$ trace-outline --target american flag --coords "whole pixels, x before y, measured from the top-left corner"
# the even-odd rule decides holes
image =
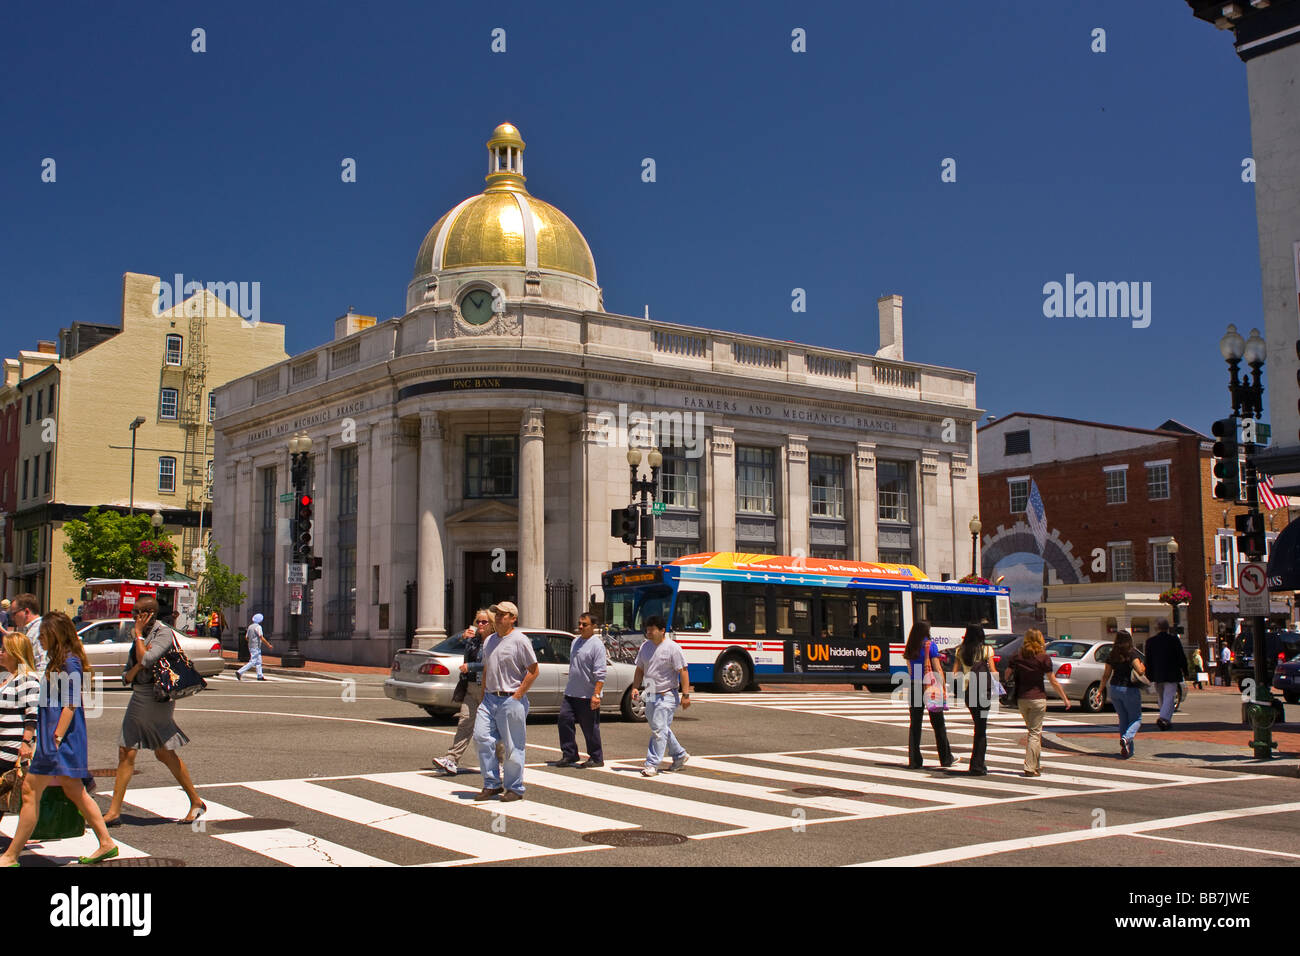
[[[1042,499],[1035,481],[1031,477],[1031,487],[1026,512],[1026,517],[1029,525],[1034,534],[1039,547],[1040,554],[1044,552],[1048,531]]]
[[[1273,493],[1271,477],[1262,476],[1259,482],[1259,494],[1261,501],[1268,510],[1289,508],[1290,504],[1288,497]]]

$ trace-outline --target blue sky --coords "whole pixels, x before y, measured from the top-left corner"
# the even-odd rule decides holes
[[[996,415],[1022,410],[1150,427],[1172,416],[1204,429],[1224,413],[1226,376],[1216,343],[1229,320],[1246,330],[1262,320],[1253,186],[1241,181],[1241,160],[1251,154],[1246,79],[1228,36],[1193,18],[1185,2],[869,2],[850,10],[836,4],[469,4],[22,3],[0,9],[0,272],[6,304],[0,335],[7,356],[75,319],[117,322],[123,271],[261,283],[262,319],[285,324],[291,354],[329,339],[334,318],[350,306],[383,319],[401,313],[417,246],[443,211],[482,188],[487,135],[504,119],[523,130],[530,191],[567,212],[591,243],[608,310],[672,321],[863,351],[877,348],[876,297],[903,294],[907,358],[976,371],[980,405]],[[1124,319],[1044,318],[1043,283],[1078,280],[1151,282],[1151,326],[1140,330]],[[791,313],[791,289],[806,289],[807,315]],[[358,182],[341,182],[342,158],[357,159]],[[939,181],[943,158],[957,160],[957,182]],[[43,158],[57,160],[57,182],[40,182]],[[192,28],[205,29],[207,53],[191,53]],[[792,29],[806,30],[807,53],[791,52]],[[506,30],[506,53],[491,53],[492,29]],[[657,182],[641,182],[643,158],[656,159]],[[1095,27],[1106,30],[1107,53],[1090,52]]]

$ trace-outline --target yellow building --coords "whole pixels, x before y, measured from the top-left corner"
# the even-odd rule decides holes
[[[45,608],[75,612],[81,585],[72,575],[64,549],[63,522],[81,517],[92,505],[162,514],[165,531],[178,547],[177,569],[190,572],[191,553],[200,543],[200,530],[211,526],[213,388],[286,359],[283,326],[244,318],[230,305],[234,283],[198,285],[127,272],[124,276],[120,327],[78,322],[61,331],[57,352],[26,353],[15,374],[11,360],[6,362],[6,382],[0,389],[0,410],[8,399],[17,405],[0,419],[8,430],[11,419],[18,430],[17,454],[5,468],[6,487],[17,489],[6,497],[6,537],[11,543],[5,593],[35,592]]]

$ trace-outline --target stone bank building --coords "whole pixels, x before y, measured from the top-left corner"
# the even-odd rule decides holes
[[[610,533],[610,511],[631,501],[628,444],[656,441],[663,455],[652,557],[665,560],[697,551],[728,550],[919,564],[935,578],[970,572],[969,519],[978,511],[975,374],[903,361],[902,297],[879,299],[880,350],[870,355],[607,313],[591,250],[579,229],[558,209],[534,197],[525,184],[522,137],[505,123],[488,140],[487,189],[458,203],[433,225],[417,252],[404,315],[381,322],[351,314],[336,320],[334,341],[230,383],[218,391],[214,531],[224,559],[250,577],[244,618],[259,610],[272,623],[267,636],[287,634],[289,536],[290,438],[300,431],[312,437],[313,549],[323,560],[323,576],[314,586],[304,653],[315,659],[382,665],[408,643],[425,646],[463,628],[476,608],[507,597],[519,603],[523,625],[570,626],[579,610],[600,601],[600,573],[635,552]],[[845,338],[869,337],[869,330],[849,325]]]

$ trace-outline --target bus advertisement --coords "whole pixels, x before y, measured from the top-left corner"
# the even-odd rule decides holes
[[[902,656],[907,633],[914,621],[929,621],[933,640],[941,650],[956,647],[969,623],[984,626],[987,640],[1011,632],[1010,591],[1004,587],[932,580],[917,566],[728,552],[688,555],[665,564],[623,566],[602,574],[607,626],[612,634],[640,635],[647,617],[662,616],[686,658],[692,683],[709,683],[724,693],[744,690],[756,679],[768,682],[845,683],[886,692],[906,668]]]

